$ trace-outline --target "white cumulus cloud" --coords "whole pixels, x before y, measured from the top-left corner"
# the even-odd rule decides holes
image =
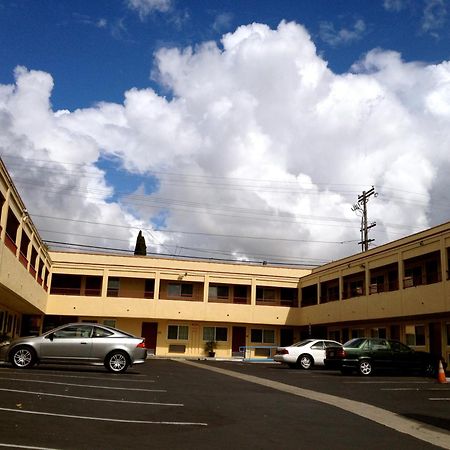
[[[308,32],[299,24],[282,22],[275,30],[261,23],[243,26],[223,36],[221,43],[209,42],[194,48],[167,48],[157,51],[152,75],[170,95],[166,97],[153,90],[129,87],[122,105],[106,101],[78,111],[52,111],[50,100],[54,81],[49,73],[17,68],[15,85],[0,85],[0,150],[35,220],[46,239],[116,247],[133,246],[138,229],[143,229],[150,251],[222,258],[251,258],[259,260],[315,263],[358,252],[360,218],[350,209],[360,193],[374,185],[379,195],[369,201],[369,219],[378,223],[370,232],[377,245],[449,219],[448,194],[450,94],[450,62],[429,65],[403,61],[399,53],[375,49],[356,62],[349,73],[334,74],[318,54]],[[151,180],[152,191],[142,185],[124,196],[119,185],[112,186],[98,160],[114,160],[128,176]],[[56,222],[54,215],[71,220]]]

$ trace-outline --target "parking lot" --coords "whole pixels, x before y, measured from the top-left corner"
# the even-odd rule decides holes
[[[134,367],[122,375],[109,374],[102,367],[42,366],[23,371],[0,365],[0,447],[62,449],[205,448],[241,448],[256,449],[283,448],[346,449],[360,446],[369,449],[393,447],[400,449],[450,448],[450,384],[439,384],[434,379],[398,376],[342,376],[339,372],[320,370],[305,371],[292,369],[276,364],[269,364],[222,361],[196,361],[149,359],[146,364]]]

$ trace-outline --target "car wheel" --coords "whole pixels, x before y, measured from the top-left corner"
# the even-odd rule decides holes
[[[306,354],[304,354],[300,356],[298,360],[298,365],[303,369],[307,370],[311,368],[314,364],[314,362],[311,356]]]
[[[11,362],[14,367],[23,369],[30,368],[35,364],[36,360],[36,356],[34,350],[29,347],[24,346],[20,346],[13,350],[11,354],[11,359],[10,357]]]
[[[372,370],[373,370],[371,362],[367,360],[364,360],[359,363],[359,371],[361,375],[367,376],[372,374]]]
[[[129,365],[129,361],[128,357],[126,353],[122,351],[113,351],[106,357],[105,362],[105,366],[108,371],[116,373],[122,373],[126,371]]]

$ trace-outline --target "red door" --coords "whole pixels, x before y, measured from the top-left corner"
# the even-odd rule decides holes
[[[232,356],[243,356],[244,352],[240,351],[240,348],[245,346],[246,344],[246,327],[234,327],[233,325],[232,332]]]
[[[142,322],[142,330],[141,335],[145,340],[146,347],[148,350],[149,354],[156,354],[157,337],[157,333],[158,323],[154,322]]]

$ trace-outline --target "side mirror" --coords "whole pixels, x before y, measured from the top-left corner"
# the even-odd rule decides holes
[[[44,338],[51,340],[49,341],[53,341],[54,337],[54,334],[52,333],[48,335]]]

